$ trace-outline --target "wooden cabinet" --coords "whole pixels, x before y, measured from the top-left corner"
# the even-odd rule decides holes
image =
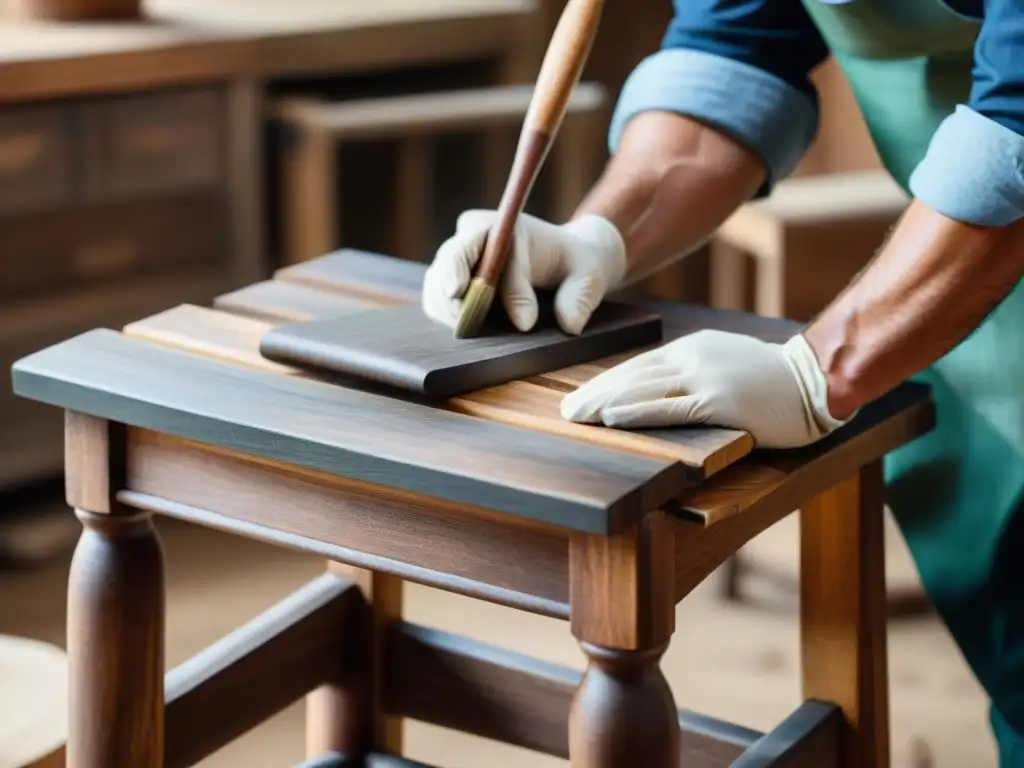
[[[229,285],[229,208],[226,160],[227,102],[223,88],[205,86],[8,107],[0,111],[0,365],[7,371],[17,358],[96,326],[117,327],[133,319],[184,302],[205,302]],[[62,470],[62,418],[60,412],[15,398],[8,384],[0,389],[0,488]]]

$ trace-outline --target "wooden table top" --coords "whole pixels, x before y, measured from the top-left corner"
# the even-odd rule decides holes
[[[120,23],[0,21],[0,101],[46,98],[75,94],[91,90],[118,90],[242,76],[272,76],[330,70],[340,71],[496,53],[517,44],[511,31],[535,18],[537,0],[289,0],[151,0],[145,3],[146,20]]]
[[[96,329],[32,355],[14,364],[14,390],[22,396],[139,428],[358,481],[472,505],[573,530],[602,534],[617,531],[663,504],[706,523],[738,513],[825,457],[850,464],[850,472],[930,428],[931,411],[927,388],[908,383],[863,411],[853,423],[823,442],[799,451],[754,452],[751,437],[735,430],[703,428],[629,432],[567,422],[557,412],[562,395],[617,360],[609,359],[495,387],[443,402],[432,402],[364,383],[332,380],[265,360],[258,352],[259,337],[278,322],[337,317],[364,309],[417,302],[425,265],[350,250],[280,270],[274,278],[218,297],[212,309],[184,304],[131,324],[120,331]],[[799,326],[746,314],[664,302],[641,302],[662,314],[666,340],[702,328],[718,328],[782,342]]]

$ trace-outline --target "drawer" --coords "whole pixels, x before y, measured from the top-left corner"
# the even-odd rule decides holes
[[[85,104],[81,107],[83,124],[83,161],[85,165],[85,194],[89,200],[101,200],[219,185],[224,175],[225,119],[226,111],[222,91],[215,89],[139,94]]]
[[[228,285],[224,270],[190,269],[157,279],[110,282],[85,289],[76,289],[34,301],[0,302],[0,367],[6,384],[0,387],[0,488],[29,480],[38,475],[60,473],[63,463],[63,416],[60,409],[16,396],[11,389],[11,367],[15,361],[46,347],[96,327],[122,328],[125,324],[182,303],[207,304]]]
[[[73,196],[75,159],[74,161],[72,117],[65,106],[42,106],[6,107],[0,111],[0,214],[21,213],[61,205]]]
[[[81,287],[92,282],[172,270],[199,264],[213,266],[227,264],[228,258],[225,201],[218,193],[200,193],[178,198],[76,208],[0,221],[0,240],[3,244],[3,255],[0,259],[0,299],[29,296],[73,285]]]

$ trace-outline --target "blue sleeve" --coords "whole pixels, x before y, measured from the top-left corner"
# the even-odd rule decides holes
[[[974,50],[973,81],[969,99],[944,120],[932,138],[925,157],[911,176],[910,188],[915,197],[946,216],[977,225],[1000,226],[1009,224],[1024,216],[1024,53],[1024,5],[1018,0],[984,0],[984,18]]]
[[[675,0],[673,17],[658,52],[641,62],[626,81],[613,114],[608,145],[614,154],[626,124],[639,113],[655,110],[686,115],[716,128],[758,153],[765,163],[769,179],[759,194],[766,195],[773,183],[789,175],[810,146],[818,127],[818,98],[808,74],[829,55],[827,47],[799,0]]]

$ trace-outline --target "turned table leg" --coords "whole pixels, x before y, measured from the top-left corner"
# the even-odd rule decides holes
[[[402,748],[402,722],[400,718],[385,716],[383,709],[383,693],[384,643],[388,624],[401,618],[403,590],[403,582],[397,577],[329,562],[328,569],[354,582],[359,586],[367,600],[366,624],[351,630],[365,633],[364,658],[357,666],[362,673],[359,678],[333,681],[306,696],[306,754],[311,759],[330,752],[352,757],[372,750],[400,756]]]
[[[804,698],[831,702],[840,707],[846,720],[841,765],[845,768],[887,768],[889,764],[888,697],[884,539],[883,480],[881,462],[876,462],[804,506],[801,512],[801,631]]]
[[[572,768],[620,768],[631,764],[651,768],[677,768],[679,759],[678,717],[673,695],[658,665],[674,630],[674,543],[662,511],[649,514],[640,524],[612,536],[573,535],[570,546],[571,627],[588,659],[588,666],[573,699],[569,724],[569,749]]]
[[[112,500],[124,473],[123,427],[85,416],[67,414],[67,498],[84,526],[72,560],[69,581],[67,641],[70,685],[67,768],[160,768],[164,762],[164,576],[162,547],[149,513],[129,511]]]

